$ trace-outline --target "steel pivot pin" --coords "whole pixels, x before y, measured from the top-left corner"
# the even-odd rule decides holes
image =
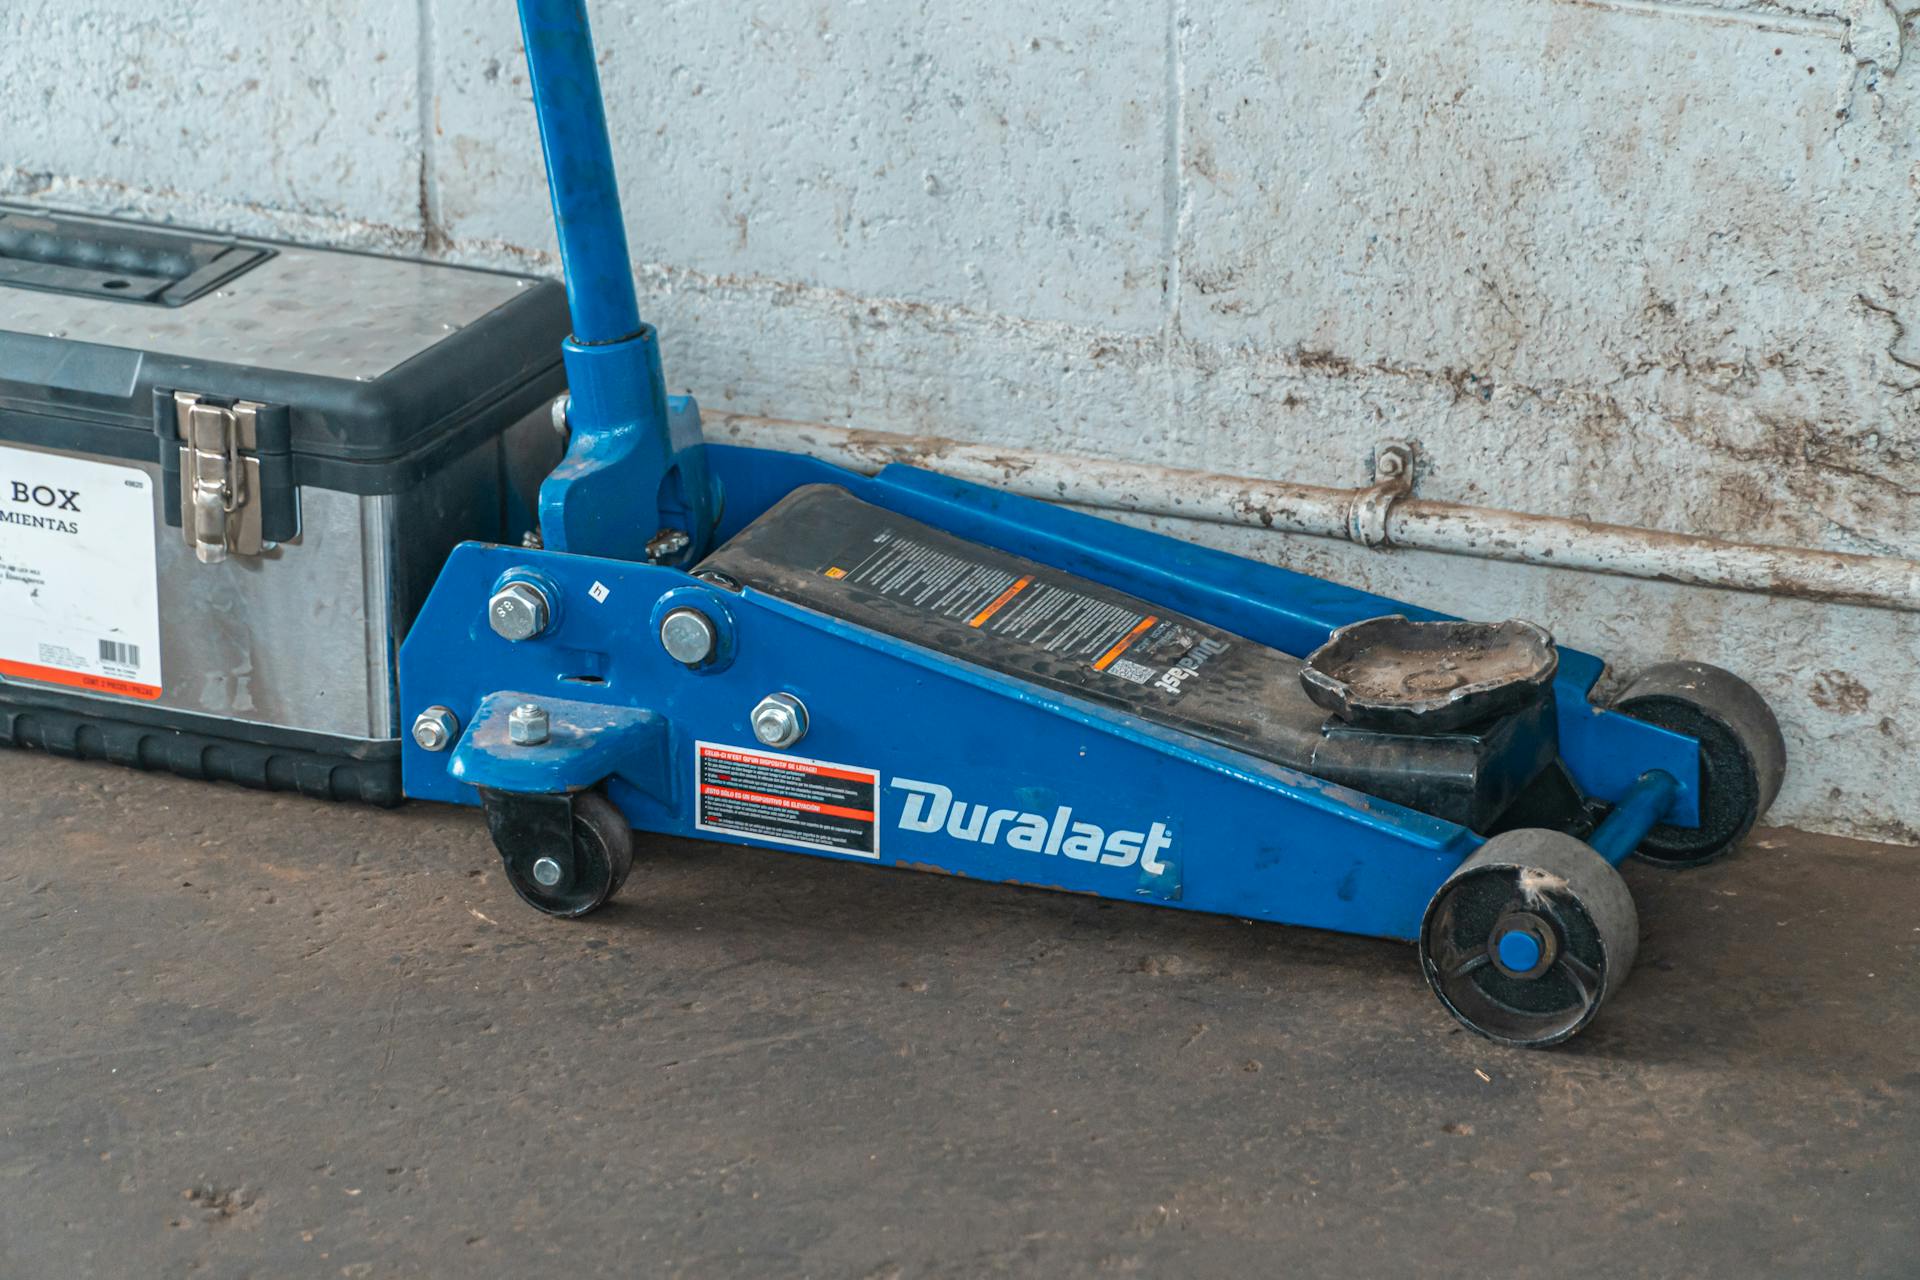
[[[684,607],[672,610],[661,620],[660,639],[665,650],[676,660],[690,667],[701,665],[712,656],[717,645],[717,631],[711,619],[696,609]]]

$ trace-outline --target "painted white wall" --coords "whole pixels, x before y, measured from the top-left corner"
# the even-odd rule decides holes
[[[774,4],[600,0],[593,8],[646,313],[663,328],[670,379],[716,411],[998,441],[1339,485],[1359,483],[1376,440],[1413,436],[1424,448],[1423,496],[1752,540],[1920,557],[1920,0],[1288,0],[1267,4],[877,0]],[[146,0],[16,0],[0,18],[0,195],[297,238],[555,271],[541,169],[511,3],[324,0],[296,7],[213,0],[159,7]],[[1673,654],[1726,664],[1758,684],[1782,714],[1793,762],[1775,819],[1920,843],[1920,617],[1192,526],[1175,532],[1473,616],[1530,616],[1626,669]]]

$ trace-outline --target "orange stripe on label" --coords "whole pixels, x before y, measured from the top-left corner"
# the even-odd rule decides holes
[[[969,627],[979,628],[999,610],[1029,585],[1032,580],[1028,577],[1021,577],[972,618],[968,622]]]
[[[778,769],[804,775],[829,777],[846,780],[872,783],[878,781],[873,773],[839,768],[786,757],[767,755],[709,747],[702,747],[700,753],[704,760],[745,764]]]
[[[867,821],[872,821],[875,816],[873,811],[787,797],[774,796],[756,792],[707,784],[701,784],[701,794],[789,810]]]
[[[150,701],[159,699],[163,694],[160,687],[86,673],[69,671],[16,661],[0,659],[0,675],[85,689],[90,691],[121,695]]]
[[[1093,665],[1095,670],[1103,671],[1129,647],[1131,643],[1158,621],[1157,617],[1149,615],[1128,632],[1125,636],[1101,656]]]

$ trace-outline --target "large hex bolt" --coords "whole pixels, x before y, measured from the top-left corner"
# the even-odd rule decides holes
[[[754,708],[749,719],[757,740],[768,747],[783,748],[798,742],[807,733],[808,717],[804,704],[791,694],[781,692],[765,696]]]
[[[494,632],[507,640],[517,642],[535,638],[547,629],[551,616],[550,603],[545,593],[536,585],[523,581],[515,581],[502,586],[490,599],[488,611],[489,624]]]
[[[545,708],[533,703],[523,703],[513,708],[508,717],[508,735],[511,742],[521,746],[536,746],[546,743],[549,739],[550,726],[549,715]]]
[[[413,723],[411,731],[412,738],[419,747],[430,752],[439,752],[447,749],[458,735],[459,723],[453,712],[445,706],[434,705],[421,712]]]
[[[717,645],[717,631],[711,619],[696,609],[684,607],[672,610],[662,620],[660,628],[660,642],[671,657],[690,667],[697,666],[711,658]]]

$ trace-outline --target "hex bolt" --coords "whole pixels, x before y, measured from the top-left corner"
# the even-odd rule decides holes
[[[796,743],[806,734],[808,727],[808,715],[804,704],[791,694],[782,692],[767,695],[754,708],[749,719],[757,740],[769,747],[784,748]]]
[[[717,645],[717,631],[711,619],[696,609],[684,607],[672,610],[663,618],[660,628],[660,640],[667,653],[678,661],[690,667],[697,666],[706,661],[712,656]]]
[[[545,593],[536,585],[523,581],[514,581],[502,586],[490,599],[488,611],[489,624],[494,632],[507,640],[517,642],[535,638],[547,629],[551,616],[550,603]]]
[[[542,856],[534,862],[531,869],[532,878],[541,886],[550,888],[558,883],[562,875],[562,869],[554,858]]]
[[[459,734],[459,721],[449,707],[434,705],[421,712],[413,723],[411,731],[412,738],[419,747],[430,752],[439,752],[448,748]]]
[[[546,743],[549,739],[550,720],[545,708],[533,703],[524,703],[515,707],[508,715],[508,735],[511,742],[521,746],[536,746]]]

